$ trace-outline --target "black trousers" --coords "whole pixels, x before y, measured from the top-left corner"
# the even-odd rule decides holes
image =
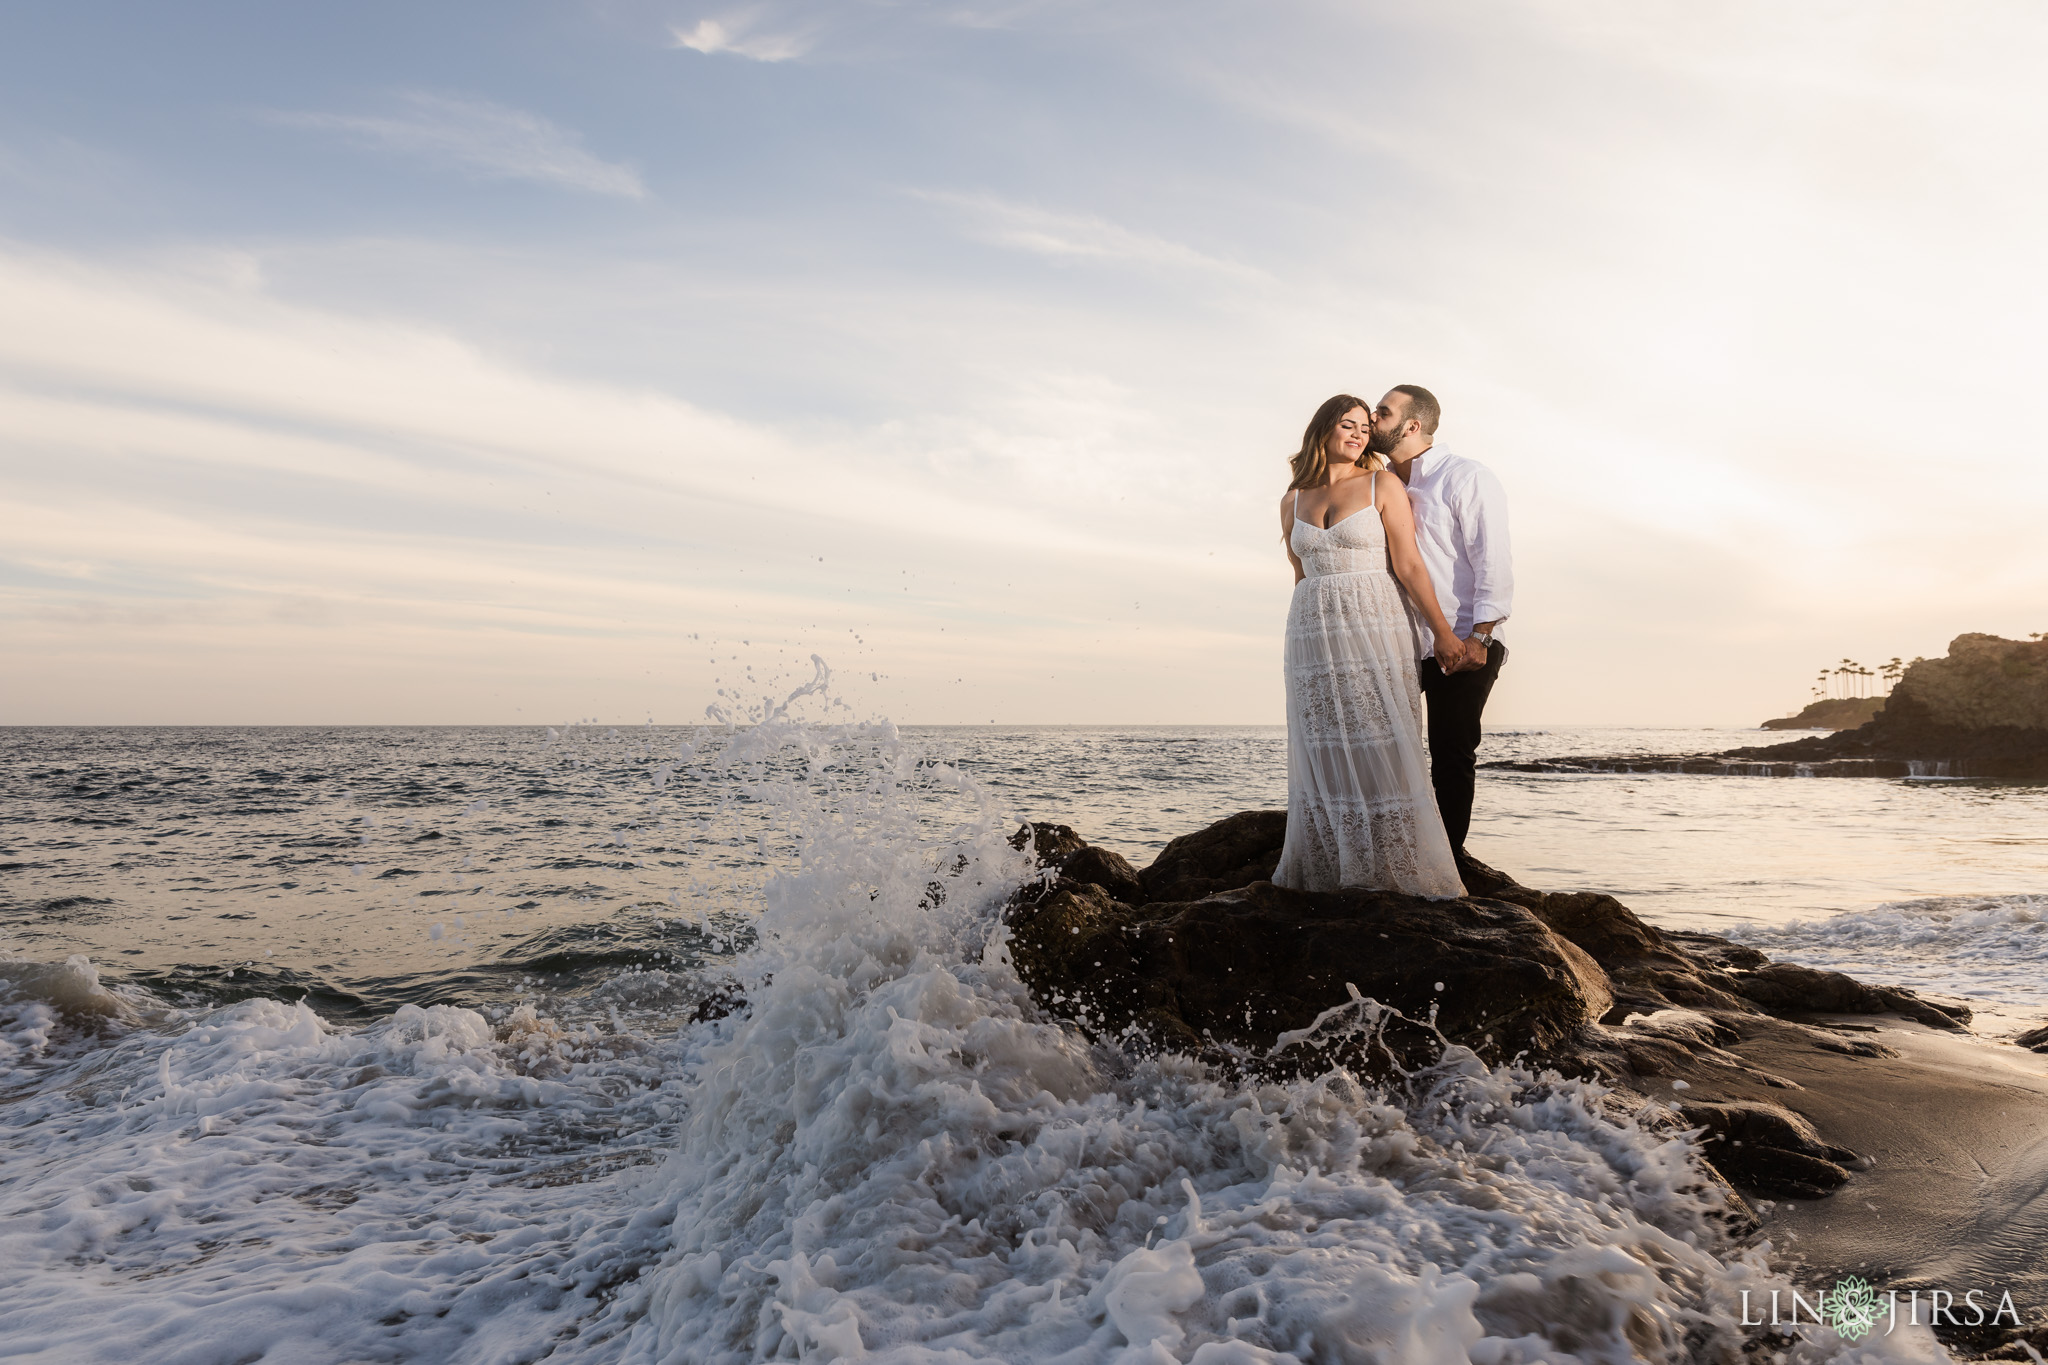
[[[1431,756],[1431,775],[1437,803],[1453,851],[1462,855],[1471,820],[1475,786],[1476,752],[1482,737],[1481,715],[1507,654],[1506,646],[1497,639],[1489,644],[1487,663],[1482,669],[1445,674],[1433,656],[1420,662],[1419,683],[1427,699],[1427,725]]]

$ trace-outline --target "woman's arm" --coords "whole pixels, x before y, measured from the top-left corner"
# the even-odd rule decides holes
[[[1291,546],[1293,523],[1298,492],[1291,490],[1281,499],[1280,510],[1283,546],[1293,570],[1294,582],[1299,584],[1305,576],[1305,570]]]
[[[1417,546],[1412,511],[1407,491],[1398,478],[1390,475],[1386,484],[1376,486],[1382,523],[1385,529],[1392,571],[1405,590],[1434,637],[1439,666],[1447,673],[1455,672],[1465,664],[1465,649],[1441,610],[1429,572]]]

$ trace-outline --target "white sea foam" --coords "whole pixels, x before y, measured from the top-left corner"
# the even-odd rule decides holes
[[[670,1057],[645,1040],[567,1033],[521,1009],[494,1027],[474,1010],[408,1007],[364,1030],[333,1030],[303,1005],[257,999],[112,1036],[60,1010],[42,1034],[39,1076],[6,1096],[0,1215],[0,1354],[64,1361],[532,1360],[592,1304],[585,1295],[662,1234],[636,1222],[618,1168],[652,1160],[678,1108],[664,1086]],[[8,1008],[39,1016],[49,1006],[16,998]]]
[[[86,964],[8,975],[0,1022],[10,1053],[0,1197],[0,1339],[9,1355],[72,1362],[528,1361],[735,1362],[755,1359],[1122,1362],[1456,1361],[1735,1360],[1737,1293],[1776,1285],[1759,1251],[1721,1246],[1688,1141],[1607,1115],[1597,1087],[1484,1066],[1458,1049],[1408,1087],[1378,1088],[1341,1073],[1287,1085],[1238,1083],[1181,1058],[1141,1058],[1089,1043],[1039,1015],[1012,968],[993,912],[1027,867],[1004,838],[1012,819],[955,771],[922,761],[886,727],[805,726],[772,714],[694,761],[699,779],[728,773],[792,852],[764,882],[755,944],[736,965],[750,1002],[744,1013],[661,1037],[593,1020],[568,1026],[526,1006],[494,1020],[470,1009],[408,1007],[363,1029],[334,1028],[303,1006],[264,1000],[149,1017],[99,986]],[[1827,1334],[1789,1346],[1789,1360],[1936,1358],[1925,1332],[1844,1346]],[[642,972],[630,989],[688,991],[690,982]]]
[[[2040,1023],[2048,1014],[2048,894],[1977,897],[1939,897],[1896,902],[1819,919],[1794,921],[1781,925],[1740,925],[1720,932],[1781,959],[1842,972],[1867,981],[1897,984],[1964,999],[1984,1013],[1992,1030]]]

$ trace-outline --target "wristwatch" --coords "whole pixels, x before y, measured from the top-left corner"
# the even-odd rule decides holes
[[[1492,636],[1490,631],[1474,631],[1470,638],[1480,642],[1482,646],[1490,648],[1492,641]]]

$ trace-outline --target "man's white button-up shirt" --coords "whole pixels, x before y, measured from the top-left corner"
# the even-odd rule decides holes
[[[1412,460],[1407,486],[1420,549],[1442,610],[1460,637],[1468,636],[1475,622],[1504,621],[1511,613],[1513,589],[1509,528],[1504,492],[1497,478],[1483,465],[1434,446]],[[1426,631],[1419,631],[1424,658],[1434,655],[1434,643]]]

